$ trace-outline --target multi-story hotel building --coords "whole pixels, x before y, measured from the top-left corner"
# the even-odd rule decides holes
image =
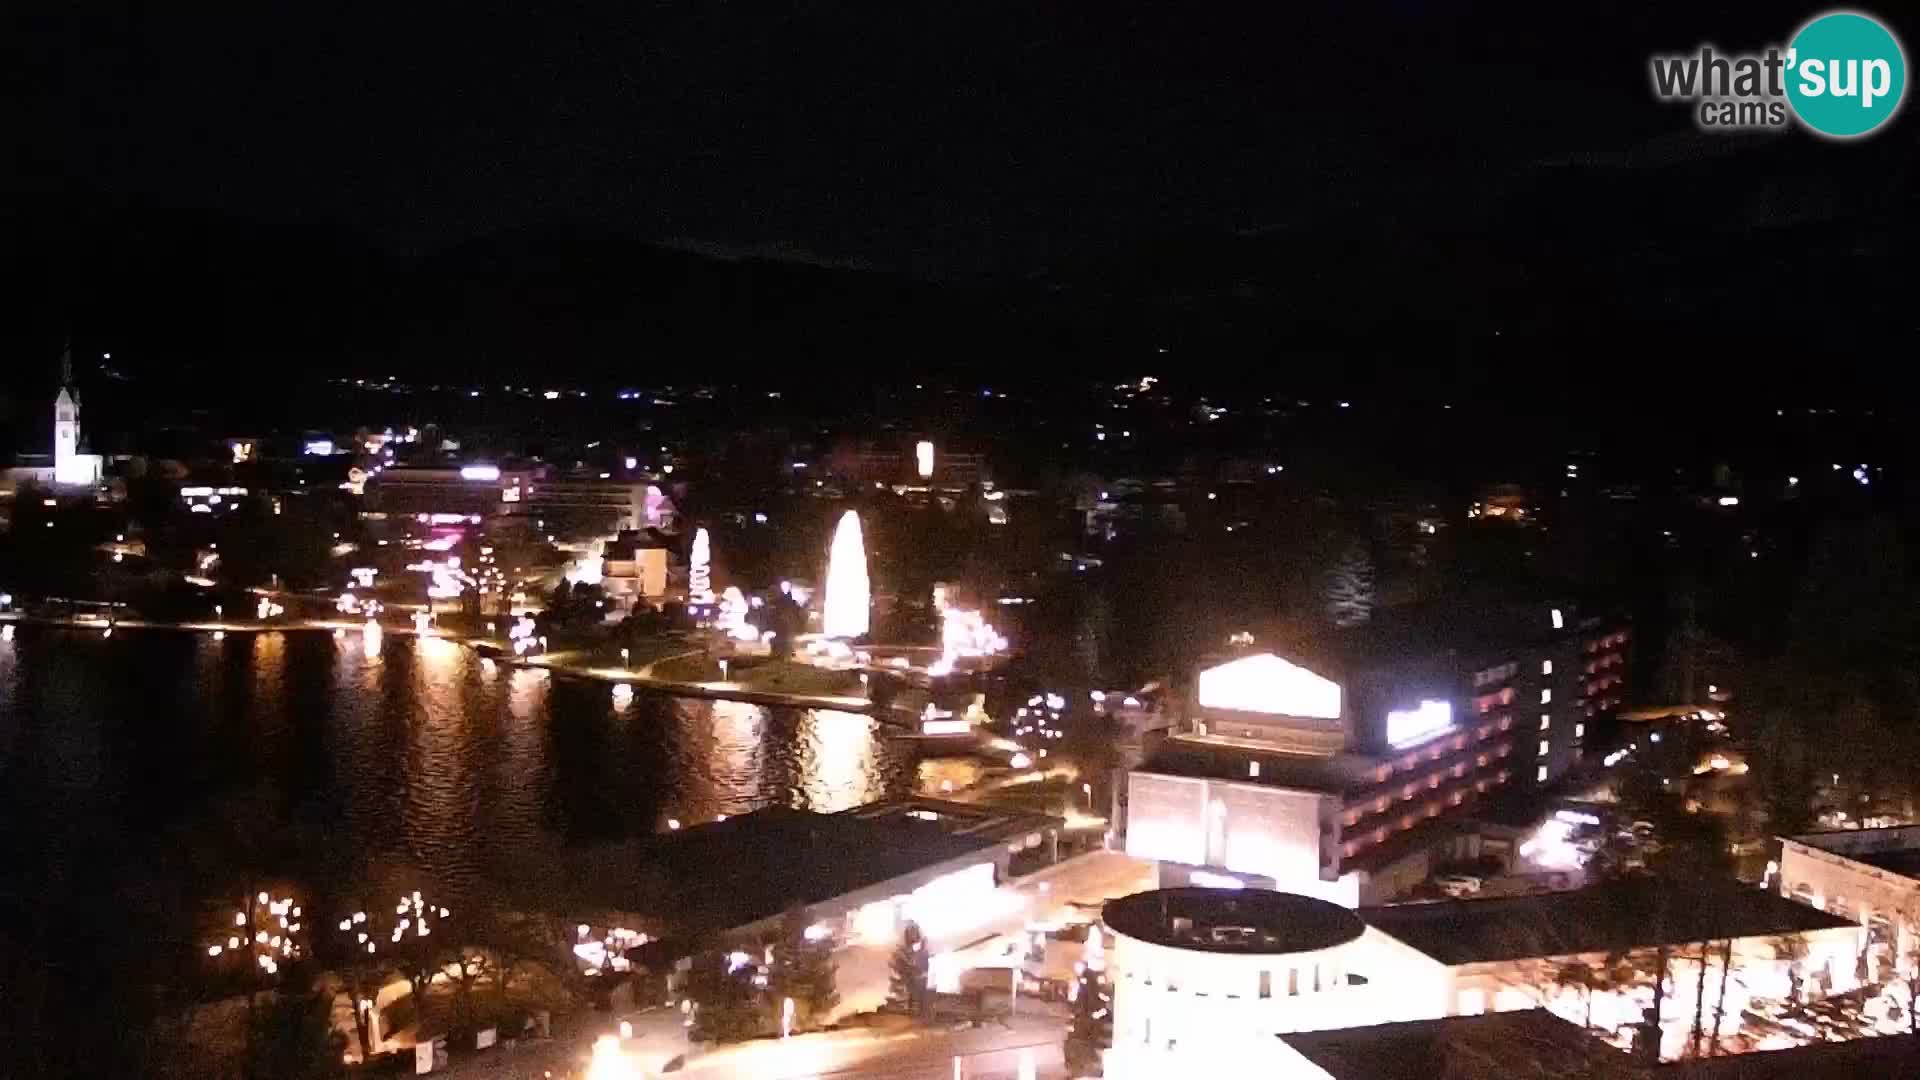
[[[1205,664],[1192,681],[1184,722],[1128,776],[1124,843],[1128,853],[1160,862],[1163,882],[1213,883],[1222,876],[1353,905],[1384,901],[1425,878],[1434,859],[1472,853],[1477,840],[1448,823],[1496,790],[1552,785],[1580,762],[1588,724],[1623,700],[1627,631],[1620,622],[1570,619],[1570,610],[1500,611],[1509,621],[1414,615],[1281,654],[1249,651]]]

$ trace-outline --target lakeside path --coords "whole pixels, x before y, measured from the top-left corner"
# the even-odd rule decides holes
[[[556,676],[632,686],[634,690],[676,696],[735,701],[768,706],[870,713],[888,724],[906,727],[902,720],[864,696],[765,690],[731,680],[693,681],[666,679],[651,674],[656,663],[703,654],[703,649],[690,649],[654,660],[635,669],[599,666],[576,660],[577,653],[560,652],[531,657],[515,656],[505,640],[430,631],[425,636],[496,654],[486,658],[505,665],[546,671]],[[303,619],[274,622],[230,620],[203,620],[176,622],[97,616],[41,616],[11,611],[0,613],[0,623],[44,626],[74,630],[99,631],[153,630],[208,633],[331,632],[364,632],[365,622],[346,620]],[[414,636],[420,633],[409,625],[380,625],[382,635]]]

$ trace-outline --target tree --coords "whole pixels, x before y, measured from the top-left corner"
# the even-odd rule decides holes
[[[1452,1026],[1433,1048],[1436,1080],[1482,1080],[1494,1076],[1516,1080],[1622,1080],[1639,1075],[1625,1056],[1600,1041],[1580,1036],[1574,1039],[1557,1039],[1530,1022],[1525,1011],[1489,1015]]]
[[[402,891],[393,884],[397,875],[387,875],[385,883],[363,885],[360,891],[361,901],[342,904],[333,932],[335,947],[345,959],[338,967],[351,995],[363,1051],[370,1051],[368,1021],[360,1002],[376,1002],[379,991],[395,972],[408,981],[416,1009],[425,1013],[425,994],[433,980],[459,953],[446,921],[452,912],[431,902],[418,891]],[[395,895],[395,901],[385,902],[372,898],[383,895]]]
[[[1920,894],[1907,899],[1895,922],[1896,965],[1904,968],[1906,991],[1906,1008],[1910,1034],[1920,1037]],[[1900,946],[1904,938],[1904,951]]]
[[[1561,989],[1572,990],[1579,996],[1585,1015],[1583,1026],[1590,1030],[1593,1026],[1593,994],[1601,986],[1602,973],[1586,960],[1576,956],[1549,960],[1547,974],[1554,985]]]
[[[1087,944],[1082,963],[1077,966],[1077,978],[1068,995],[1072,1010],[1064,1049],[1068,1064],[1076,1076],[1085,1075],[1097,1068],[1100,1062],[1100,1051],[1112,1046],[1113,1028],[1112,986],[1106,975],[1100,929],[1089,926]]]
[[[763,1035],[770,1027],[763,999],[753,981],[758,971],[744,952],[717,949],[693,956],[688,975],[687,996],[694,1004],[694,1037],[723,1042],[738,1041]]]
[[[929,996],[928,982],[930,963],[929,947],[924,935],[916,923],[909,921],[903,928],[901,938],[892,955],[887,1009],[915,1016],[923,1015],[927,1009]]]
[[[317,1080],[340,1075],[345,1040],[332,1026],[332,994],[309,989],[301,990],[284,989],[270,996],[254,1018],[252,1074],[260,1080]]]
[[[1726,1011],[1727,988],[1731,981],[1731,967],[1733,942],[1731,938],[1721,940],[1719,949],[1720,955],[1721,973],[1714,1014],[1714,1020],[1708,1048],[1708,1056],[1718,1056]]]
[[[790,998],[795,1003],[795,1030],[812,1027],[824,1022],[839,1002],[832,940],[826,936],[810,935],[812,920],[804,907],[787,912],[769,946],[772,958],[768,970],[769,995],[778,1003]]]
[[[393,966],[381,956],[361,954],[365,959],[353,958],[339,965],[334,971],[341,992],[346,994],[353,1018],[362,1061],[371,1060],[375,1051],[372,1028],[372,1020],[381,990],[391,981],[395,973]]]

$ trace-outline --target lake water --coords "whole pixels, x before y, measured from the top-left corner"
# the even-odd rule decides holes
[[[120,630],[111,638],[88,632],[18,626],[14,641],[0,644],[0,820],[49,827],[83,849],[119,847],[126,838],[164,834],[238,798],[364,851],[403,860],[450,890],[471,890],[500,859],[627,838],[776,803],[830,812],[910,791],[915,784],[913,748],[888,741],[867,715],[643,695],[621,698],[607,686],[491,663],[448,641],[390,634],[370,649],[359,632],[230,633],[219,642],[206,633]]]
[[[889,741],[866,715],[641,695],[617,698],[609,687],[491,663],[448,641],[390,634],[370,649],[360,633],[203,633],[119,629],[114,635],[19,625],[0,647],[0,979],[42,1002],[34,1011],[9,1010],[28,1036],[47,1036],[46,1025],[112,1011],[116,993],[173,980],[194,947],[195,911],[231,898],[244,874],[267,871],[322,906],[350,874],[403,867],[450,905],[461,906],[494,886],[508,866],[518,881],[566,894],[572,867],[614,863],[624,840],[773,804],[832,812],[915,790],[921,769],[912,746]]]

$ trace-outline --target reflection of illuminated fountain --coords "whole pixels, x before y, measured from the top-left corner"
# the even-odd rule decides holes
[[[828,638],[855,638],[867,635],[869,628],[870,583],[860,521],[856,512],[849,510],[840,519],[831,543],[823,609],[823,631]]]

